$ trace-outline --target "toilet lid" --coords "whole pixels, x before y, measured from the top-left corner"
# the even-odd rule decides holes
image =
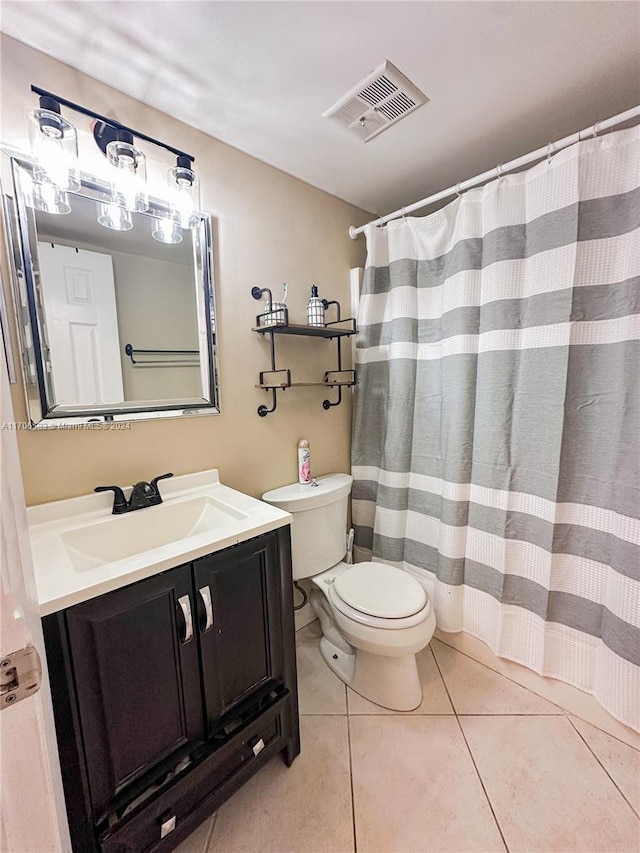
[[[424,608],[427,602],[427,594],[417,580],[402,570],[383,563],[364,562],[356,565],[336,577],[333,588],[338,597],[351,607],[365,614],[382,618],[401,618],[414,615]]]

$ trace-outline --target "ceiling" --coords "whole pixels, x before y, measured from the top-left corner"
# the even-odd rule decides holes
[[[176,0],[66,2],[2,0],[0,30],[112,86],[317,187],[377,214],[394,210],[640,103],[640,2],[464,2],[384,2],[325,0],[321,2],[231,2]],[[320,114],[387,58],[429,97],[429,102],[366,144]]]

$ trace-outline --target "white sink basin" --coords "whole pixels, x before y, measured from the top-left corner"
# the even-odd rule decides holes
[[[74,568],[78,571],[84,571],[102,565],[115,562],[203,533],[218,533],[222,535],[237,526],[237,521],[249,517],[247,513],[210,496],[201,496],[173,503],[137,510],[125,515],[114,516],[96,523],[65,531],[60,537]]]
[[[291,519],[288,513],[220,483],[218,470],[213,469],[177,476],[162,483],[163,504],[120,515],[112,515],[113,496],[109,493],[90,494],[28,508],[27,513],[40,610],[42,617],[247,540],[289,524]]]

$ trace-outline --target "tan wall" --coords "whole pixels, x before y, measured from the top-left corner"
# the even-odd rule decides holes
[[[121,252],[111,252],[113,263],[125,400],[152,400],[202,396],[201,370],[195,357],[193,367],[136,367],[123,350],[127,342],[140,349],[198,349],[197,309],[193,267]]]
[[[317,284],[322,297],[337,299],[349,310],[349,269],[364,264],[364,244],[348,238],[347,227],[367,221],[367,214],[123,94],[12,39],[2,36],[1,141],[25,148],[27,136],[26,112],[38,105],[29,85],[39,85],[192,153],[202,181],[202,206],[216,218],[215,264],[222,407],[221,415],[134,423],[128,431],[20,431],[19,442],[28,505],[90,492],[96,484],[129,484],[169,470],[177,474],[218,467],[223,482],[254,495],[296,479],[296,448],[299,437],[310,439],[314,474],[349,470],[350,422],[350,393],[341,406],[325,412],[321,404],[326,395],[323,388],[290,389],[279,394],[277,411],[263,419],[255,413],[259,404],[268,402],[267,393],[255,388],[259,370],[268,369],[268,342],[250,330],[261,307],[250,295],[251,286],[270,286],[279,294],[282,281],[289,283],[288,301],[293,321],[303,322],[311,284]],[[334,364],[335,342],[294,337],[278,343],[278,367],[292,366],[297,381],[319,379]],[[19,388],[13,388],[16,420],[25,420],[25,411]],[[163,159],[157,149],[147,148],[148,157]],[[345,346],[345,362],[348,367],[350,347]]]

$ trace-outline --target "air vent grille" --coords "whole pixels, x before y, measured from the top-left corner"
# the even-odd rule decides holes
[[[428,101],[425,95],[387,60],[366,78],[354,87],[327,111],[323,115],[346,127],[365,142],[370,140],[407,115]]]
[[[335,117],[338,118],[346,124],[350,124],[360,118],[363,112],[363,105],[359,100],[353,99],[342,107],[336,112]]]
[[[393,94],[399,89],[383,74],[367,87],[360,92],[360,97],[369,103],[375,105],[379,103],[385,98]]]
[[[417,104],[401,91],[399,94],[379,106],[378,110],[384,114],[388,119],[393,120],[401,117],[413,109]]]

